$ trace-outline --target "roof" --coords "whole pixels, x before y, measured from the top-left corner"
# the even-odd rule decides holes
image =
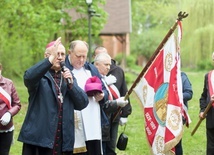
[[[124,34],[129,33],[132,31],[131,22],[131,0],[106,0],[106,2],[105,6],[99,6],[102,7],[108,14],[108,16],[107,21],[100,33],[102,35],[107,35]],[[67,11],[70,16],[72,16],[72,20],[74,21],[80,18],[86,17],[87,16],[80,13],[77,13],[75,9],[74,8],[72,9],[68,9]]]
[[[131,22],[131,0],[107,0],[106,3],[105,7],[104,5],[104,10],[109,14],[108,17],[107,22],[101,32],[101,34],[120,34],[129,33],[132,31]]]

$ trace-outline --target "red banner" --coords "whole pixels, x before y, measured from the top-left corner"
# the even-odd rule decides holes
[[[164,46],[157,55],[152,63],[149,67],[144,75],[134,89],[134,91],[140,100],[144,108],[145,122],[145,129],[147,138],[152,150],[153,154],[157,155],[170,154],[174,154],[174,147],[180,140],[182,136],[183,127],[182,118],[182,107],[183,103],[182,90],[181,76],[180,69],[180,56],[178,43],[176,38],[174,34],[172,34]]]

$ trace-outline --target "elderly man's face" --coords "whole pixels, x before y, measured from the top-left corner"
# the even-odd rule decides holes
[[[111,59],[107,59],[107,58],[103,60],[96,63],[95,65],[101,75],[107,75],[110,69],[111,61]]]
[[[58,56],[54,59],[53,64],[53,66],[51,68],[57,71],[61,70],[60,62],[63,61],[65,61],[66,51],[65,52],[65,48],[61,43],[58,47],[57,51],[59,52],[57,52]],[[44,56],[47,57],[51,56],[50,55],[50,51],[49,50],[50,46],[49,48],[46,49],[45,54]]]
[[[73,51],[70,51],[70,56],[71,64],[75,69],[79,69],[83,67],[87,59],[88,48],[87,47],[84,43],[80,42],[78,42]]]

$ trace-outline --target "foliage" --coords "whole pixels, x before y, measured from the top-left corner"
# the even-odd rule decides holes
[[[120,52],[120,54],[116,54],[118,55],[113,59],[115,59],[118,65],[120,65],[122,61],[123,56]]]
[[[66,47],[71,40],[78,39],[87,40],[88,36],[87,7],[85,0],[73,1],[75,0],[41,0],[37,1],[29,0],[4,0],[0,2],[1,7],[0,14],[1,17],[0,22],[0,62],[4,65],[5,74],[9,77],[16,76],[21,77],[24,70],[36,62],[43,58],[43,54],[45,45],[52,40],[56,39],[58,36],[62,36],[62,40]],[[150,58],[168,31],[177,17],[177,13],[180,11],[186,11],[190,15],[185,19],[183,21],[183,39],[181,43],[181,49],[182,65],[191,68],[197,68],[200,60],[202,58],[208,61],[210,60],[211,54],[214,50],[214,18],[213,14],[214,0],[188,0],[190,1],[182,0],[148,0],[146,1],[138,0],[131,1],[132,9],[132,32],[130,35],[130,44],[131,53],[137,54],[135,56],[143,55],[148,59]],[[92,7],[101,16],[99,17],[94,16],[92,19],[92,31],[93,39],[99,40],[98,35],[106,22],[107,13],[103,10],[102,6],[106,3],[106,0],[94,0]],[[78,12],[77,13],[79,20],[72,16],[73,12],[68,16],[68,9]]]
[[[197,68],[197,65],[201,58],[208,60],[211,60],[211,54],[214,50],[214,18],[213,14],[214,6],[214,0],[188,0],[190,1],[182,0],[177,1],[173,0],[167,0],[163,1],[157,0],[148,0],[146,1],[136,0],[132,2],[132,13],[133,31],[130,35],[131,41],[131,53],[138,53],[138,55],[144,55],[148,59],[150,58],[163,39],[177,17],[179,11],[186,12],[190,15],[185,19],[183,21],[183,35],[181,45],[181,54],[183,66],[191,68]]]
[[[199,67],[196,67],[200,70],[212,70],[213,68],[213,63],[211,61],[207,60],[200,60],[199,62],[198,60],[197,66]]]
[[[177,13],[177,11],[175,15],[175,5],[173,0],[169,1],[163,1],[155,0],[143,1],[137,0],[132,2],[133,26],[133,31],[130,36],[131,38],[131,52],[137,53],[138,55],[142,54],[143,55],[147,58],[151,57],[151,56],[156,49],[156,48],[162,40],[167,31],[170,27],[172,24],[170,23],[170,19],[172,19],[176,18]],[[172,12],[169,14],[170,10]],[[152,10],[154,11],[149,11]]]
[[[182,43],[183,51],[183,52],[188,53],[188,57],[187,55],[181,58],[185,61],[186,61],[190,64],[197,64],[203,57],[203,60],[211,60],[211,55],[214,49],[214,37],[213,39],[214,33],[214,19],[213,15],[214,0],[205,0],[203,1],[197,0],[188,8],[189,14],[188,20],[184,20],[185,27],[184,31],[185,31]]]
[[[158,45],[163,38],[159,37],[161,36],[160,34],[164,31],[155,31],[151,30],[151,31],[148,32],[148,31],[145,32],[143,37],[139,38],[137,42],[136,41],[134,47],[135,49],[131,52],[135,52],[135,54],[142,55],[144,55],[148,60],[155,51]]]
[[[128,68],[132,68],[132,66],[136,66],[136,56],[134,55],[128,55],[130,56],[126,56],[125,61],[126,59],[126,65]],[[118,63],[116,64],[121,65],[124,55],[121,53],[120,54],[116,54],[118,55],[113,59]]]
[[[136,60],[134,55],[131,55],[126,58],[126,63],[127,67],[132,68],[132,66],[136,66]]]
[[[43,58],[43,54],[45,49],[45,45],[49,42],[55,39],[59,36],[62,36],[62,40],[67,44],[66,39],[70,40],[74,39],[74,38],[65,38],[65,34],[69,29],[75,38],[79,38],[86,39],[88,33],[87,28],[88,23],[86,19],[87,17],[87,6],[84,0],[77,1],[69,0],[44,0],[40,1],[26,0],[19,0],[21,1],[13,0],[4,0],[0,2],[1,7],[0,14],[1,18],[0,23],[0,60],[3,65],[5,70],[5,74],[9,76],[22,76],[24,70],[36,62]],[[99,31],[102,29],[105,22],[106,14],[104,10],[97,6],[104,4],[106,0],[94,0],[92,6],[100,13],[102,18],[93,18],[94,22],[92,22],[92,29],[93,35],[98,35]],[[69,16],[66,8],[74,8],[83,18],[74,21],[71,16]]]

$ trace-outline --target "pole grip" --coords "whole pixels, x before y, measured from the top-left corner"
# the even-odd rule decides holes
[[[200,119],[191,133],[191,135],[192,137],[200,125],[203,120],[201,117]]]
[[[193,130],[191,134],[192,137],[197,130],[201,123],[204,119],[205,118],[207,113],[212,106],[212,103],[214,102],[210,102],[207,106],[203,114],[203,118],[200,118],[200,119]]]

